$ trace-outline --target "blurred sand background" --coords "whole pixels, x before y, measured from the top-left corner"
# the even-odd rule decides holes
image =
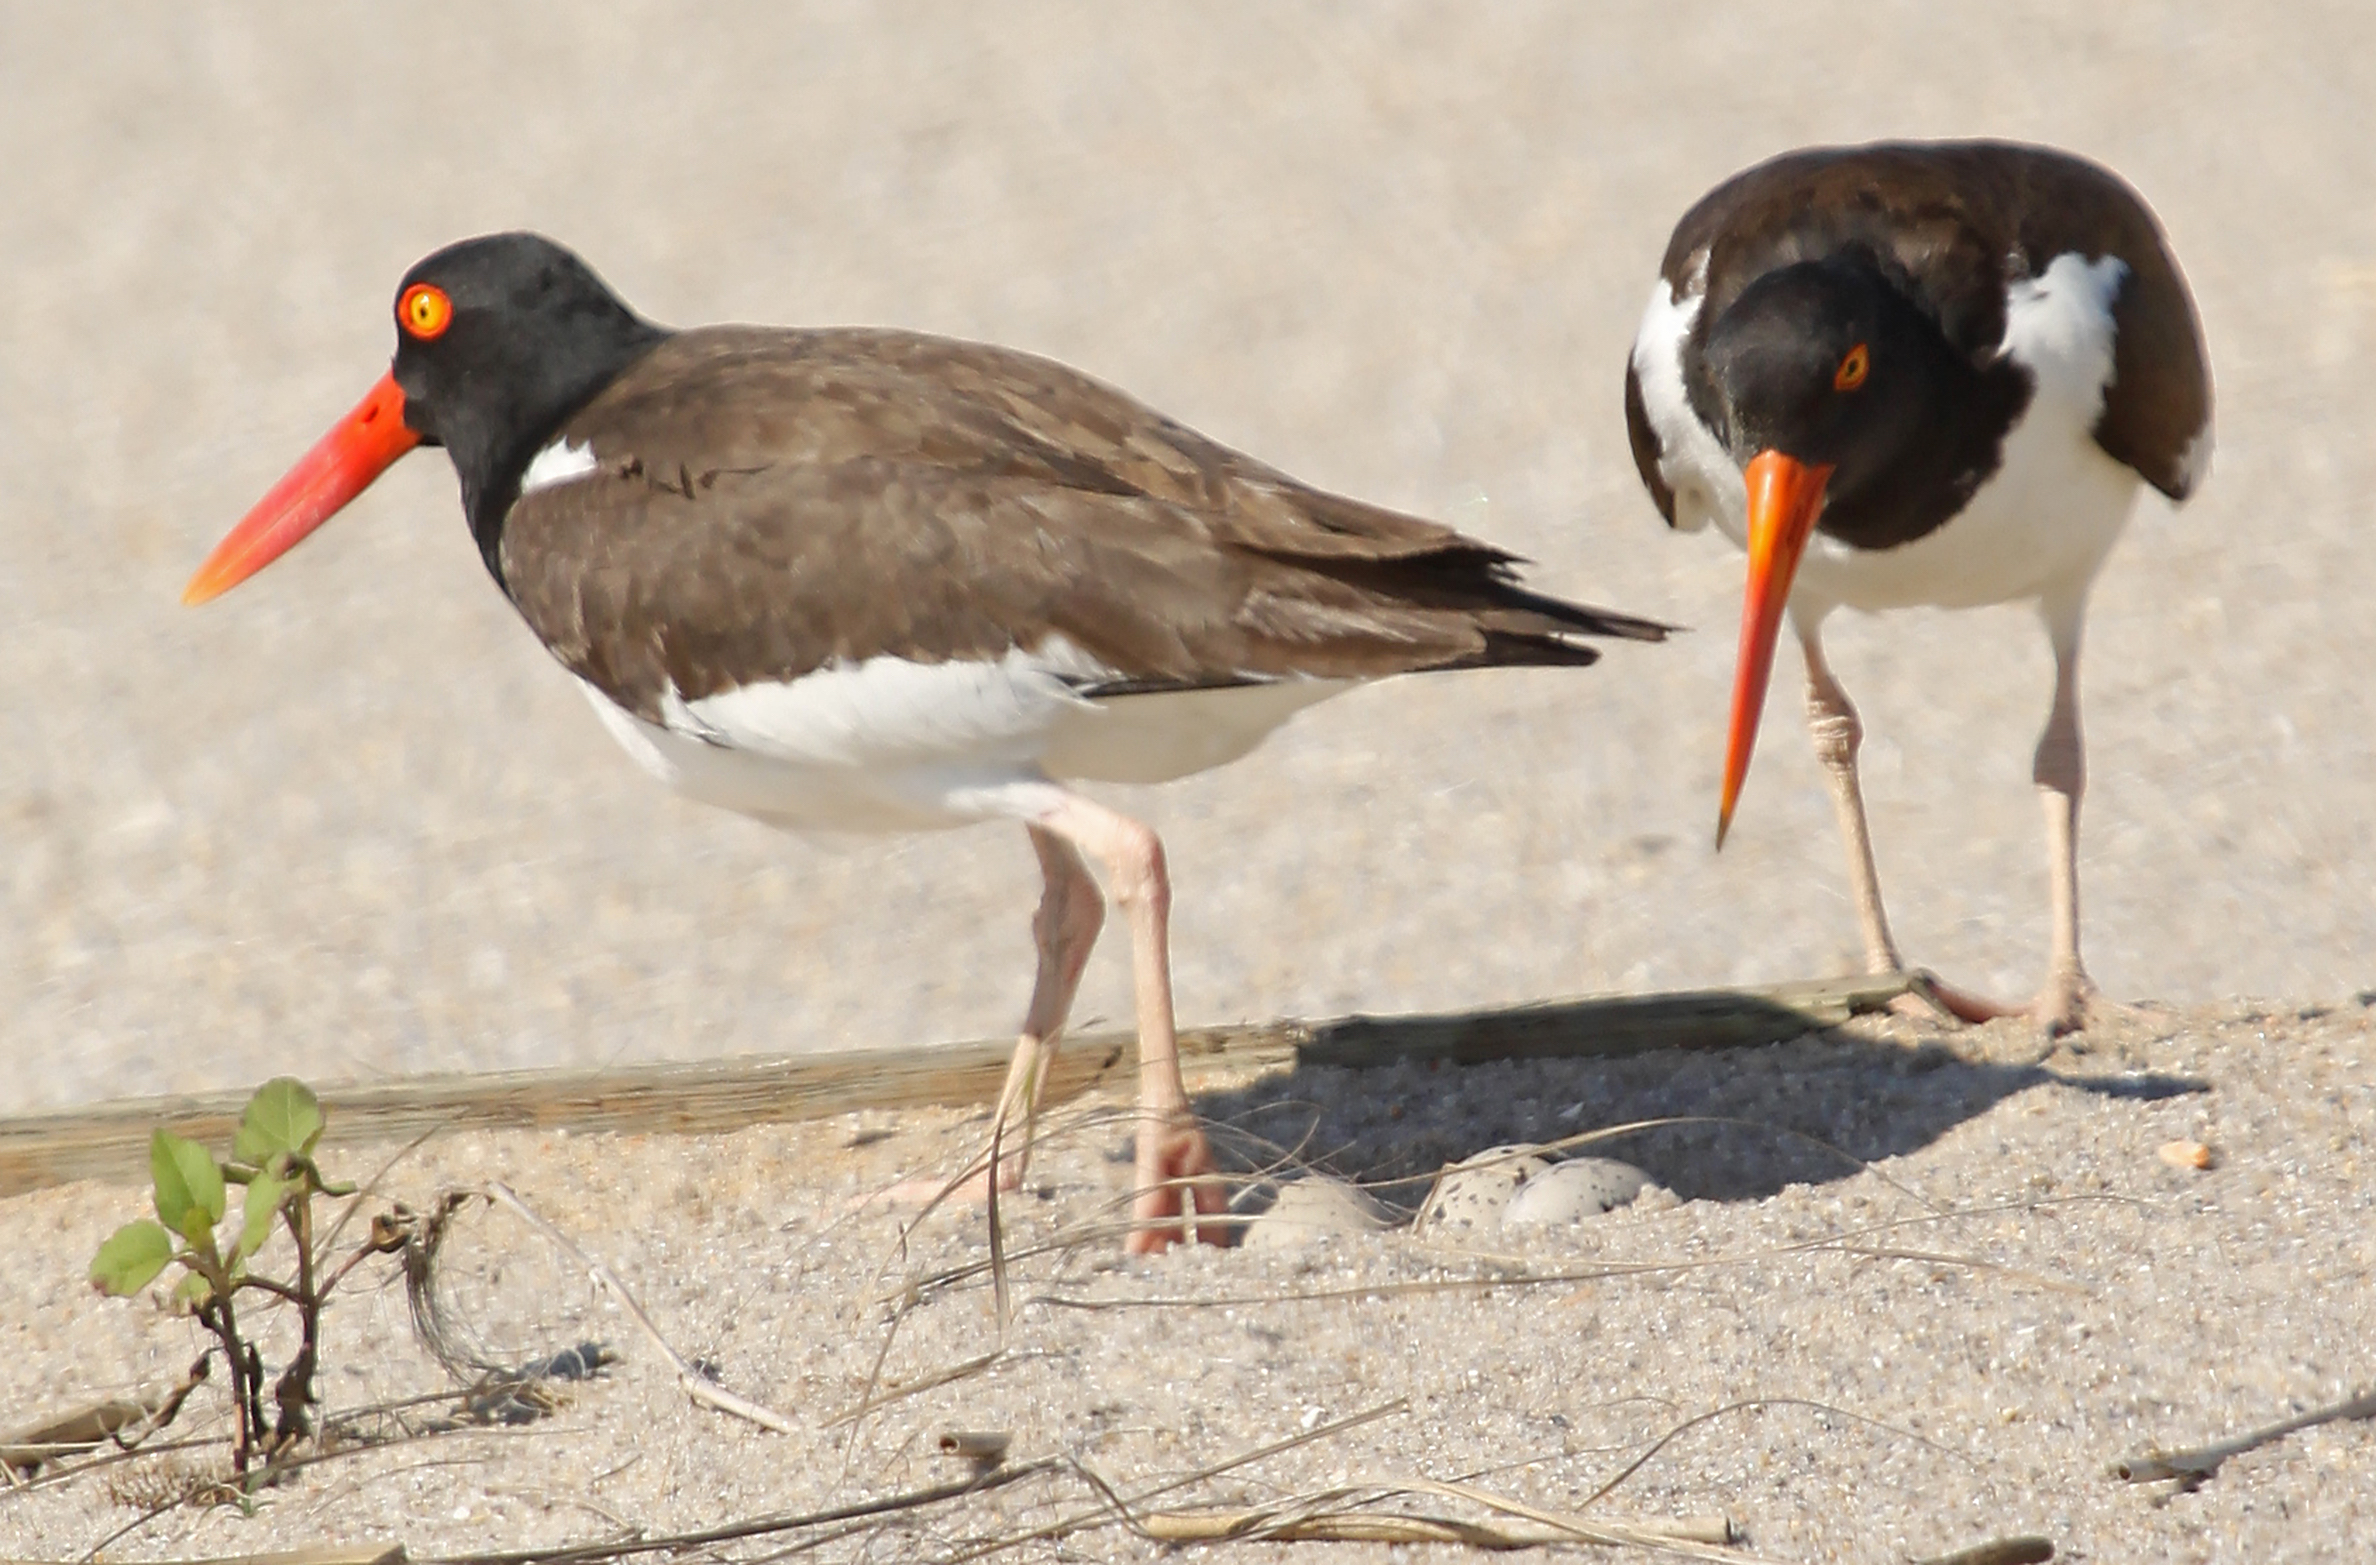
[[[2088,956],[2115,996],[2329,998],[2375,983],[2375,625],[2363,588],[2376,320],[2376,13],[2361,5],[1487,5],[54,6],[0,8],[0,493],[0,1111],[256,1080],[926,1042],[1005,1033],[1025,998],[1033,869],[1020,832],[996,830],[823,849],[669,797],[626,764],[482,572],[440,456],[417,454],[295,557],[203,613],[175,601],[200,555],[385,365],[392,284],[420,253],[469,232],[528,225],[564,238],[656,319],[899,324],[1051,353],[1314,482],[1453,522],[1533,556],[1543,587],[1699,626],[1668,648],[1620,647],[1596,670],[1407,680],[1335,701],[1225,772],[1124,801],[1165,831],[1177,881],[1176,970],[1185,1021],[1479,1005],[1568,993],[1782,979],[1852,969],[1855,922],[1786,651],[1759,764],[1727,852],[1709,846],[1741,565],[1717,538],[1670,538],[1635,482],[1618,407],[1621,361],[1671,221],[1724,173],[1790,145],[1894,135],[2031,137],[2102,158],[2155,203],[2197,290],[2219,380],[2217,475],[2183,513],[2149,499],[2099,587],[2085,672],[2092,781],[2083,836]],[[1835,659],[1869,723],[1866,780],[1898,932],[1909,957],[1967,982],[2026,992],[2044,962],[2046,875],[2028,768],[2050,665],[2026,611],[1839,623]],[[1108,942],[1076,1017],[1127,1019],[1126,950]]]

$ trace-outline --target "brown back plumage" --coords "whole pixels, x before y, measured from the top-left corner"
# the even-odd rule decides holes
[[[883,654],[923,661],[995,657],[1061,636],[1115,672],[1107,690],[1175,689],[1287,676],[1360,677],[1507,663],[1589,663],[1582,634],[1659,639],[1666,626],[1535,595],[1515,585],[1509,553],[1438,525],[1308,488],[1058,364],[1018,352],[901,332],[720,327],[680,333],[654,349],[565,422],[557,438],[592,451],[593,474],[529,493],[512,505],[500,539],[502,578],[525,618],[565,663],[628,709],[653,718],[669,686],[685,699]]]

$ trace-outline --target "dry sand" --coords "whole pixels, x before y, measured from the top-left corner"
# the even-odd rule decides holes
[[[958,1476],[933,1443],[947,1429],[1007,1431],[1014,1463],[1069,1457],[1128,1495],[1398,1398],[1408,1410],[1165,1497],[1162,1504],[1258,1505],[1329,1486],[1464,1477],[1535,1506],[1578,1506],[1673,1426],[1733,1406],[1664,1447],[1588,1514],[1637,1518],[1728,1514],[1760,1559],[1905,1562],[2014,1532],[2048,1535],[2074,1560],[2361,1560],[2376,1530],[2376,1428],[2329,1424],[2233,1460],[2197,1493],[2118,1482],[2117,1458],[2222,1439],[2365,1388],[2376,1269],[2376,1013],[2356,1003],[2311,1019],[2240,1007],[2147,1019],[2046,1059],[2011,1025],[1938,1036],[1894,1020],[1752,1052],[1292,1075],[1204,1084],[1199,1106],[1243,1137],[1300,1144],[1341,1172],[1386,1180],[1492,1144],[1658,1114],[1721,1119],[1594,1148],[1634,1159],[1665,1188],[1571,1230],[1436,1246],[1404,1229],[1285,1252],[1198,1249],[1126,1264],[1109,1237],[1041,1255],[1039,1240],[1092,1233],[1127,1190],[1126,1135],[1093,1104],[1069,1106],[1008,1216],[1017,1308],[996,1364],[837,1426],[868,1389],[951,1369],[1001,1346],[985,1280],[927,1292],[891,1326],[902,1283],[985,1260],[979,1211],[933,1213],[902,1257],[893,1214],[851,1203],[899,1176],[953,1166],[982,1141],[981,1119],[952,1111],[865,1116],[702,1139],[466,1135],[431,1144],[398,1166],[389,1189],[421,1207],[444,1185],[502,1179],[617,1272],[671,1342],[794,1423],[776,1435],[695,1406],[620,1312],[506,1211],[474,1207],[445,1256],[456,1312],[502,1360],[604,1339],[624,1360],[546,1422],[391,1445],[326,1462],[268,1496],[259,1514],[175,1510],[124,1539],[117,1557],[191,1557],[317,1543],[404,1542],[416,1557],[685,1530],[892,1494]],[[91,1300],[76,1279],[93,1246],[140,1203],[135,1189],[79,1184],[0,1203],[11,1246],[0,1297],[0,1409],[28,1411],[175,1375],[196,1354],[193,1328],[150,1305]],[[392,1285],[357,1289],[329,1312],[327,1398],[342,1409],[440,1390]],[[1068,1470],[835,1546],[827,1557],[921,1559],[1097,1507],[1088,1479]],[[0,1553],[69,1559],[138,1518],[139,1486],[105,1473],[0,1499]],[[1116,1528],[1072,1540],[1069,1557],[1141,1558],[1150,1545]],[[1383,1548],[1234,1545],[1267,1557],[1378,1557]],[[2156,1149],[2183,1138],[2214,1149],[2209,1171],[2170,1167]],[[1423,1184],[1380,1191],[1413,1207]]]
[[[1029,855],[1012,832],[821,849],[665,797],[622,761],[483,576],[440,461],[419,456],[272,574],[201,614],[173,602],[199,555],[386,362],[386,297],[410,260],[459,234],[525,224],[565,238],[658,319],[900,323],[1050,352],[1311,480],[1453,521],[1536,557],[1545,587],[1706,627],[1586,670],[1404,682],[1331,702],[1235,768],[1126,802],[1165,831],[1178,884],[1177,985],[1188,1021],[1471,1005],[1844,971],[1856,938],[1835,839],[1785,675],[1731,846],[1707,850],[1740,565],[1717,540],[1667,538],[1634,481],[1616,401],[1620,363],[1668,226],[1717,177],[1785,146],[1884,135],[2008,134],[2084,149],[2129,175],[2158,207],[2199,295],[2220,386],[2217,474],[2183,512],[2148,501],[2098,589],[2088,654],[2087,940],[2105,987],[2188,1009],[2034,1073],[1834,1041],[1742,1055],[1267,1084],[1324,1109],[1321,1145],[1400,1172],[1500,1140],[1707,1106],[1827,1132],[1939,1206],[2047,1205],[1926,1224],[1885,1242],[2012,1267],[1796,1254],[1622,1281],[1198,1312],[1025,1310],[1000,1370],[834,1435],[881,1335],[868,1286],[890,1229],[828,1223],[847,1193],[948,1154],[974,1129],[921,1115],[864,1148],[841,1126],[617,1147],[464,1137],[407,1165],[406,1189],[502,1169],[606,1249],[674,1333],[811,1431],[789,1440],[688,1410],[642,1350],[551,1424],[323,1471],[249,1523],[219,1512],[156,1523],[127,1552],[225,1551],[333,1533],[402,1535],[419,1551],[491,1547],[876,1492],[939,1470],[911,1439],[958,1418],[1129,1477],[1169,1474],[1399,1393],[1413,1411],[1245,1476],[1265,1489],[1551,1458],[1490,1480],[1542,1501],[1579,1499],[1649,1432],[1740,1397],[1806,1396],[1934,1441],[1779,1406],[1688,1434],[1605,1503],[1642,1514],[1724,1508],[1778,1558],[1898,1559],[2029,1526],[2097,1559],[2366,1557],[2376,1432],[2311,1431],[2164,1505],[2101,1474],[2143,1440],[2206,1440],[2368,1382],[2370,1044],[2359,1009],[2263,1028],[2234,997],[2284,1017],[2376,984],[2376,693],[2364,550],[2376,325],[2376,12],[2357,0],[2236,6],[1510,4],[674,8],[0,5],[0,471],[1,1112],[254,1081],[879,1045],[999,1033],[1028,987]],[[2030,617],[2005,610],[1842,624],[1834,659],[1868,719],[1867,786],[1899,934],[1911,958],[2008,993],[2034,983],[2045,949],[2045,871],[2027,770],[2049,668]],[[136,1195],[84,1187],[0,1203],[0,1418],[185,1363],[188,1328],[80,1293],[82,1259]],[[1678,1195],[1591,1229],[1590,1257],[1723,1257],[1929,1210],[1907,1192],[1729,1130],[1643,1159]],[[1066,1276],[1116,1299],[1473,1273],[1389,1235],[1305,1264],[1230,1252]],[[85,1549],[126,1518],[93,1482],[0,1500],[0,1553]],[[1055,1153],[1023,1229],[1082,1222],[1118,1171],[1110,1130]],[[987,1306],[970,1291],[916,1313],[893,1351],[898,1374],[979,1352]],[[562,1333],[619,1326],[511,1238],[495,1323],[537,1276]],[[329,1387],[340,1406],[431,1384],[395,1346]],[[1129,1015],[1120,942],[1093,963],[1079,1019]],[[2223,1147],[2223,1167],[2181,1176],[2151,1151],[2179,1134]],[[927,1228],[929,1256],[980,1256],[978,1214]],[[341,1312],[347,1341],[398,1331],[385,1294]],[[1078,1485],[1007,1492],[1012,1517],[1078,1501]],[[1947,1045],[2007,1059],[2026,1045],[1992,1030]]]

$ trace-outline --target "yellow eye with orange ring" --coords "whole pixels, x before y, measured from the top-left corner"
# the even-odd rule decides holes
[[[400,326],[413,337],[426,340],[440,336],[450,324],[452,313],[451,301],[444,291],[432,284],[418,283],[407,289],[399,301],[397,313]]]
[[[1869,354],[1866,344],[1860,342],[1851,348],[1837,366],[1833,382],[1835,390],[1843,392],[1854,390],[1863,384],[1869,372]]]

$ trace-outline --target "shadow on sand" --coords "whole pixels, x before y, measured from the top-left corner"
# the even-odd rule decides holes
[[[1402,1208],[1414,1207],[1441,1166],[1499,1144],[1553,1140],[1644,1120],[1692,1120],[1629,1132],[1580,1150],[1633,1163],[1685,1199],[1744,1200],[1854,1175],[1862,1164],[1915,1152],[2016,1093],[2052,1085],[2118,1099],[2147,1101],[2210,1090],[2203,1079],[2121,1068],[2098,1044],[2089,1055],[2048,1050],[2020,1023],[1948,1029],[1899,1020],[1850,1020],[1882,1010],[1907,981],[1575,1002],[1445,1016],[1349,1019],[1313,1029],[1288,1072],[1196,1099],[1224,1159],[1255,1168],[1276,1147],[1313,1166],[1370,1183],[1406,1180],[1379,1193]]]

